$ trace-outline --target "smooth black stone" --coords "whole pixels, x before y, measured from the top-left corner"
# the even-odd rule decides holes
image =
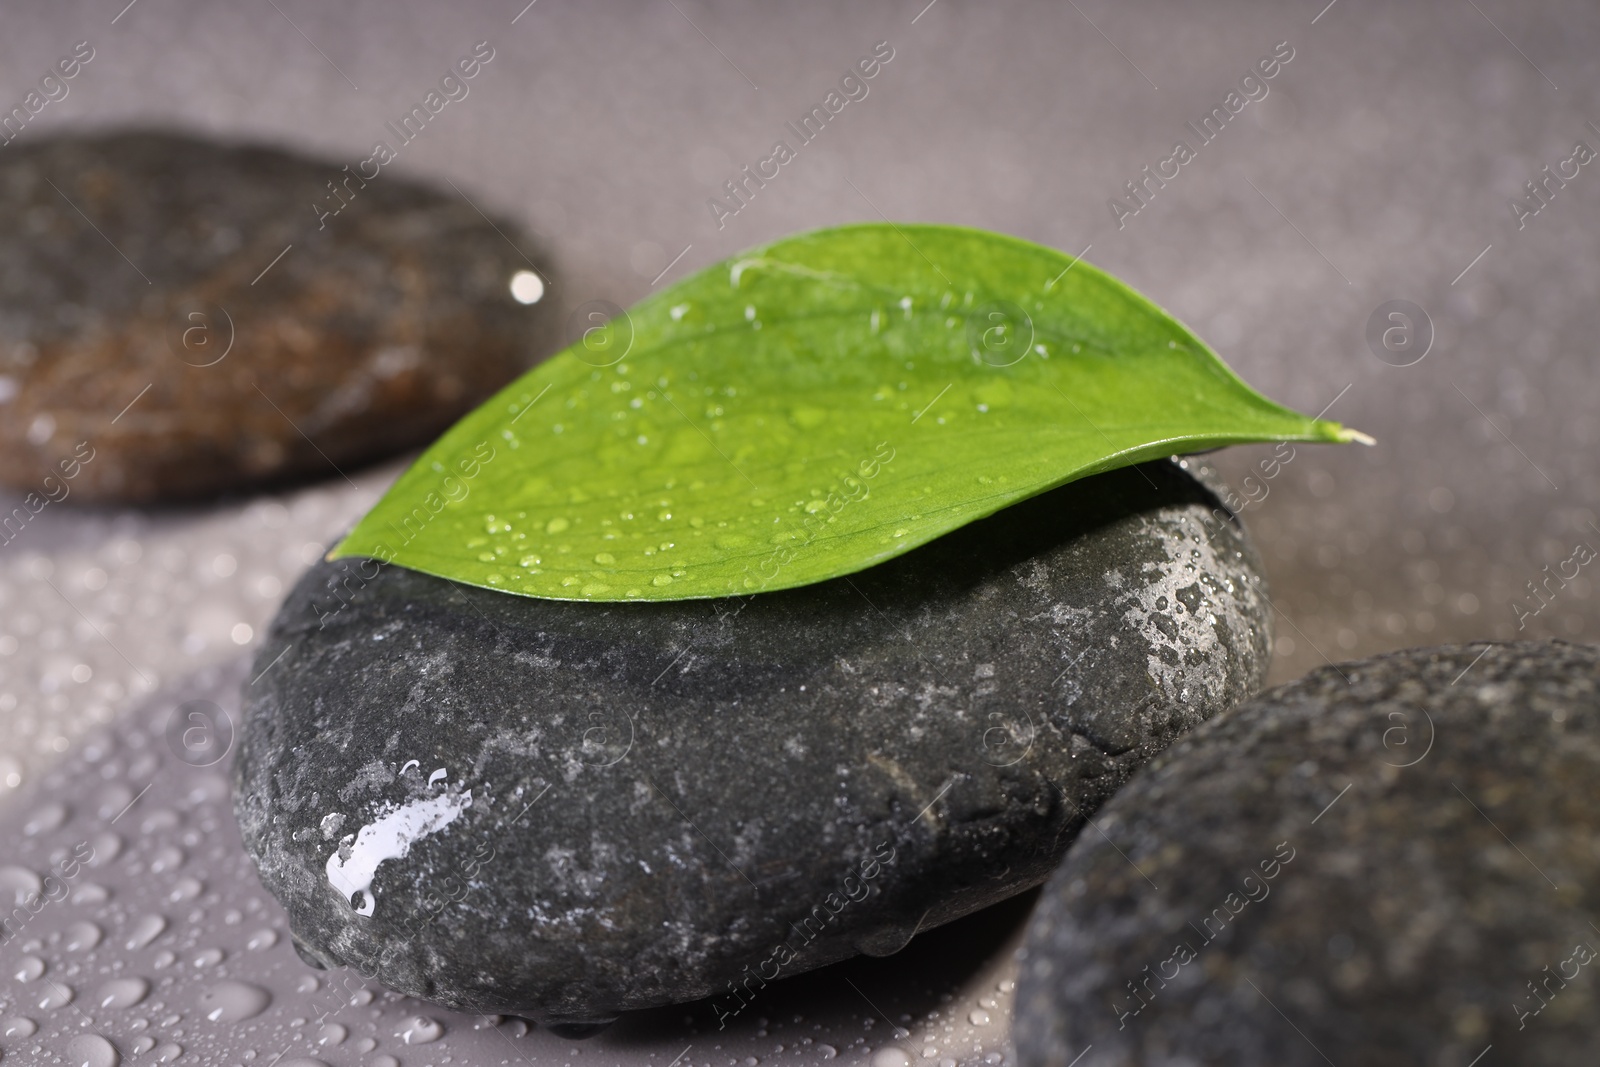
[[[1593,1062],[1600,1045],[1600,982],[1577,957],[1600,946],[1600,649],[1552,642],[1415,649],[1321,670],[1262,695],[1194,732],[1139,774],[1095,818],[1100,834],[1082,835],[1044,891],[1028,932],[1019,976],[1016,1040],[1021,1067],[1207,1065],[1297,1067],[1469,1064],[1509,1064],[1533,1067]]]
[[[383,168],[367,182],[338,163],[262,146],[226,144],[167,132],[116,132],[23,139],[0,154],[0,484],[56,500],[142,502],[189,498],[305,476],[336,477],[339,470],[425,443],[554,347],[552,297],[524,307],[511,297],[509,281],[542,254],[510,222],[488,220],[456,191],[431,189]]]
[[[1209,525],[1218,501],[1177,464],[1164,461],[1096,476],[1022,503],[873,569],[810,587],[735,600],[622,605],[544,601],[473,588],[366,560],[318,565],[293,589],[263,645],[244,703],[235,802],[246,846],[300,939],[330,962],[352,964],[390,987],[456,1008],[570,1021],[715,995],[718,1013],[734,1013],[769,980],[861,953],[892,954],[916,934],[1036,885],[1046,878],[1091,813],[1137,768],[1181,734],[1256,690],[1267,668],[1270,616],[1254,553],[1235,524]],[[342,875],[367,849],[335,861],[341,887],[330,881],[329,856],[400,804],[454,820],[377,867],[369,899]]]

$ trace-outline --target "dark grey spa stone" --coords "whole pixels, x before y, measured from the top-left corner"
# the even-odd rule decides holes
[[[512,296],[510,282],[536,252],[508,222],[491,222],[458,192],[429,189],[383,169],[312,159],[265,147],[229,145],[176,134],[131,132],[20,141],[0,152],[0,427],[0,484],[49,500],[144,502],[192,497],[300,476],[334,477],[339,469],[427,442],[550,349],[551,299],[525,306]]]
[[[1211,494],[1177,463],[1160,461],[1066,485],[852,577],[740,600],[623,604],[553,602],[471,588],[371,560],[318,565],[292,591],[266,638],[246,693],[235,801],[245,843],[310,959],[356,966],[391,987],[453,1007],[570,1022],[712,996],[719,1014],[737,1013],[764,983],[860,953],[888,955],[925,930],[1042,883],[1092,812],[1137,768],[1183,733],[1257,690],[1269,661],[1269,611],[1254,551]]]
[[[1019,977],[1016,1040],[1021,1067],[1200,1067],[1563,1065],[1595,1062],[1600,1043],[1600,817],[1600,649],[1552,642],[1418,649],[1323,669],[1262,695],[1184,739],[1139,775],[1095,817],[1101,833],[1082,834],[1044,892],[1028,933]]]

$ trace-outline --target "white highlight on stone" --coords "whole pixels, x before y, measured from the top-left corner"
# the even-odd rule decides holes
[[[349,901],[358,891],[362,896],[361,904],[353,905],[358,915],[371,916],[375,909],[375,897],[370,887],[377,868],[385,860],[404,858],[415,842],[450,825],[472,802],[471,791],[458,794],[446,794],[413,801],[387,813],[359,830],[346,858],[341,858],[342,849],[335,851],[327,860],[326,871],[330,884]]]
[[[535,272],[523,270],[515,273],[510,280],[510,290],[513,297],[521,304],[530,305],[538,302],[545,294],[545,285],[541,277]]]

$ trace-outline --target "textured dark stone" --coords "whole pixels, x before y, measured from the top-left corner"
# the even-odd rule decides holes
[[[336,163],[155,132],[19,141],[0,157],[0,365],[0,484],[61,496],[43,477],[71,470],[67,492],[80,500],[144,501],[209,494],[241,485],[333,471],[427,441],[548,350],[549,299],[525,308],[510,296],[508,280],[529,262],[461,195],[436,193],[383,170],[363,187]],[[319,220],[315,205],[336,206],[331,180],[353,197],[340,213]],[[531,247],[505,222],[499,224],[525,251]]]
[[[1045,880],[1090,812],[1143,763],[1180,734],[1256,690],[1267,666],[1269,614],[1251,547],[1231,522],[1205,538],[1216,499],[1177,465],[1166,461],[1100,475],[1030,500],[850,578],[741,600],[602,605],[526,599],[358,560],[319,565],[291,593],[264,643],[247,699],[236,773],[236,806],[246,846],[310,954],[360,967],[391,987],[456,1007],[576,1021],[713,995],[720,1012],[739,1009],[729,983],[797,973],[858,953],[894,953],[914,935]],[[373,899],[332,887],[328,860],[355,832],[397,808],[454,820],[377,868],[372,917],[356,914]],[[427,899],[468,866],[478,871],[442,911]]]
[[[1022,1067],[1140,1065],[1144,1067],[1470,1064],[1492,1044],[1486,1064],[1555,1065],[1593,1062],[1600,1047],[1600,984],[1582,957],[1600,945],[1600,649],[1552,642],[1412,650],[1321,670],[1264,694],[1188,736],[1138,776],[1095,818],[1104,835],[1083,835],[1046,888],[1029,930],[1019,981],[1016,1040]],[[1549,981],[1544,1009],[1528,986]]]

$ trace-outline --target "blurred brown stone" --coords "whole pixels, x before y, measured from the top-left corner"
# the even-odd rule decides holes
[[[503,222],[491,223],[463,196],[426,189],[383,170],[366,182],[336,164],[257,147],[230,146],[160,133],[124,133],[17,144],[0,158],[0,351],[0,483],[56,497],[131,503],[186,498],[295,477],[324,476],[428,441],[554,346],[549,297],[527,307],[513,299],[508,282],[521,269],[550,277],[525,237]]]

